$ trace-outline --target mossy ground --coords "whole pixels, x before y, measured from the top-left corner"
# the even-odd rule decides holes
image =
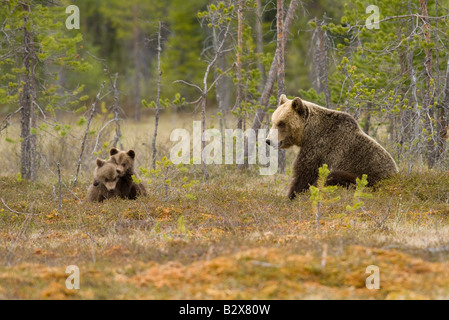
[[[338,189],[333,196],[341,196],[338,201],[322,205],[320,222],[316,221],[308,193],[291,202],[284,197],[289,175],[260,176],[253,171],[245,172],[227,167],[211,170],[210,180],[183,189],[180,179],[172,181],[165,200],[165,187],[149,186],[150,196],[133,201],[114,199],[100,203],[82,204],[75,196],[84,199],[88,181],[70,190],[62,188],[62,210],[58,211],[57,179],[50,178],[44,183],[18,182],[15,177],[0,177],[1,197],[10,209],[0,204],[0,298],[7,299],[237,299],[383,299],[449,298],[449,177],[445,172],[419,171],[408,174],[403,173],[382,183],[376,190],[367,189],[374,197],[364,200],[363,211],[347,212],[346,205],[353,203],[354,190]],[[68,290],[65,286],[67,265],[77,265],[80,270],[81,290]],[[365,288],[366,268],[371,265],[378,265],[380,273],[380,291]],[[194,175],[200,178],[201,166]]]

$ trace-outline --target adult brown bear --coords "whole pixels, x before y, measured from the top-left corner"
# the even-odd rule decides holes
[[[316,184],[318,177],[318,170],[323,164],[327,164],[331,172],[327,181],[329,185],[342,185],[346,186],[351,183],[355,183],[356,178],[366,173],[370,187],[382,179],[397,173],[398,169],[392,157],[380,144],[363,132],[355,119],[347,113],[331,110],[297,98],[289,100],[285,95],[281,95],[278,107],[272,115],[272,128],[267,138],[267,143],[275,147],[286,149],[294,145],[299,146],[300,150],[293,166],[293,178],[287,195],[291,200],[298,194],[308,189],[310,185]],[[277,130],[277,140],[273,130]]]

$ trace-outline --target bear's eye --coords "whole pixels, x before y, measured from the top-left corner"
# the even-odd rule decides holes
[[[125,162],[124,164],[123,162],[122,166],[126,166]]]
[[[105,178],[105,182],[109,182],[109,179],[107,178]]]
[[[284,127],[285,127],[285,123],[283,122],[279,122],[277,126],[281,128]]]

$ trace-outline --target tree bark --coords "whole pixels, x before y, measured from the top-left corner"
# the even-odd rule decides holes
[[[157,153],[156,142],[158,130],[159,117],[160,111],[160,105],[161,83],[161,74],[162,76],[161,67],[161,50],[162,52],[161,43],[161,23],[159,20],[158,42],[157,53],[158,51],[158,69],[157,92],[156,105],[155,122],[155,126],[153,139],[152,144],[153,153],[152,160],[152,166],[154,170],[156,167],[156,159]]]
[[[263,18],[263,14],[260,0],[256,0],[256,51],[258,55],[263,54],[263,28],[262,24]],[[258,68],[260,72],[261,76],[261,88],[259,89],[263,89],[262,83],[263,83],[265,79],[264,80],[265,69],[263,64],[259,60],[258,64]]]
[[[133,45],[134,71],[134,87],[135,91],[134,95],[135,111],[135,120],[140,121],[141,116],[140,81],[140,68],[139,45],[139,39],[140,35],[139,35],[138,12],[138,6],[136,0],[133,3],[133,36],[134,40]]]
[[[260,104],[263,108],[258,109],[254,118],[252,125],[252,129],[256,131],[260,129],[267,110],[270,96],[275,82],[277,71],[277,49],[271,65],[260,100]],[[284,33],[288,33],[294,18],[295,14],[299,1],[300,0],[292,0],[288,9],[284,24]],[[284,37],[284,43],[288,42],[287,41],[287,36]]]
[[[446,80],[444,88],[444,98],[440,110],[440,114],[438,122],[439,129],[439,133],[438,156],[441,157],[446,150],[446,141],[448,137],[449,121],[449,58],[447,64],[446,76]]]
[[[238,28],[237,33],[238,31],[237,38],[237,95],[235,108],[241,108],[242,100],[242,67],[241,56],[243,48],[243,21],[242,23],[243,15],[243,0],[238,0]],[[238,119],[237,128],[242,130],[243,117],[240,111]]]
[[[317,23],[317,39],[318,43],[317,44],[318,56],[317,54],[318,60],[319,88],[319,92],[324,92],[326,101],[326,107],[331,109],[331,99],[330,92],[328,84],[328,72],[327,49],[325,36],[325,32],[321,29],[322,23]]]
[[[36,61],[35,56],[33,35],[31,31],[27,29],[28,16],[27,14],[23,16],[23,35],[22,58],[22,63],[25,70],[24,76],[22,78],[23,84],[20,96],[20,104],[22,108],[21,117],[21,174],[24,179],[28,179],[36,180],[37,176],[36,160],[36,135],[32,133],[32,129],[36,129],[36,117],[34,107],[36,97],[34,68]],[[23,4],[22,5],[23,10],[30,13],[31,9],[29,5]]]
[[[278,50],[277,59],[277,70],[278,92],[278,98],[283,94],[285,94],[285,53],[284,30],[284,11],[283,13],[284,1],[282,0],[277,0],[277,52]],[[278,169],[281,174],[285,172],[285,149],[279,149],[278,160]]]
[[[115,132],[116,130],[116,135],[115,135],[113,143],[113,147],[117,147],[117,144],[120,143],[120,149],[123,150],[123,147],[121,139],[122,136],[121,131],[119,115],[120,110],[119,103],[119,92],[117,87],[118,73],[116,73],[115,75],[114,82],[110,77],[114,96],[112,112],[114,113],[114,119],[116,127]]]
[[[221,115],[219,118],[220,132],[223,134],[226,127],[226,115],[227,109],[225,105],[225,97],[226,95],[224,86],[225,86],[225,78],[220,78],[217,82],[215,90],[217,103],[218,103],[218,108]],[[220,43],[219,37],[216,31],[213,27],[213,43],[215,54],[217,54]],[[225,68],[225,55],[220,52],[218,59],[219,68],[223,71]],[[220,76],[215,68],[215,77],[216,79]]]
[[[429,169],[433,167],[435,163],[436,159],[436,154],[434,130],[432,122],[434,119],[434,108],[432,108],[433,102],[433,97],[432,93],[433,89],[432,80],[432,71],[433,67],[432,62],[432,50],[426,46],[425,51],[425,59],[424,63],[425,67],[426,89],[423,102],[423,107],[426,111],[425,120],[425,126],[430,138],[427,142],[427,160]],[[420,0],[421,12],[423,16],[424,26],[423,26],[426,43],[430,43],[431,34],[430,33],[430,22],[428,16],[427,0]]]

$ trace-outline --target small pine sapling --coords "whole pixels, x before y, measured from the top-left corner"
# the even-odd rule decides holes
[[[319,177],[317,182],[317,186],[310,186],[309,189],[311,194],[309,199],[311,200],[313,213],[315,214],[316,223],[319,223],[319,220],[322,214],[321,208],[323,203],[331,203],[339,200],[340,198],[339,196],[334,198],[329,198],[329,195],[333,193],[337,188],[337,186],[326,186],[325,184],[328,176],[330,172],[327,165],[325,164],[319,168]]]

